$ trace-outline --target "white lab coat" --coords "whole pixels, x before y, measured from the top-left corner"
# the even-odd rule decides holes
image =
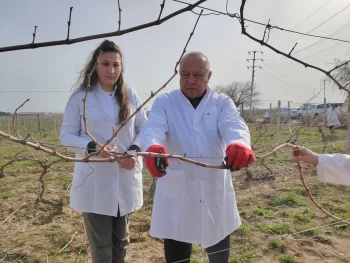
[[[142,179],[142,159],[140,156],[134,169],[130,171],[119,167],[118,162],[108,163],[85,163],[79,162],[75,163],[73,180],[70,195],[70,204],[73,209],[82,212],[88,212],[112,216],[117,216],[119,206],[121,216],[132,212],[140,208],[143,204]],[[108,93],[103,90],[98,82],[95,88],[90,91],[87,97],[86,108],[87,124],[89,132],[101,143],[105,143],[113,134],[113,128],[118,128],[117,121],[118,119],[119,107],[113,92]],[[92,140],[85,132],[83,117],[83,104],[82,100],[85,95],[85,90],[79,88],[70,98],[67,104],[64,115],[60,137],[61,143],[66,146],[71,146],[75,152],[77,158],[83,158],[86,154],[86,148],[88,143]],[[116,144],[118,152],[126,152],[132,144],[139,146],[139,133],[146,120],[146,115],[142,109],[123,127],[117,136],[116,142],[112,140],[111,145]],[[137,95],[132,89],[128,88],[131,110],[132,114],[140,104],[140,101]]]
[[[338,117],[340,114],[340,112],[336,109],[329,108],[327,111],[327,120],[328,126],[336,126],[340,124]]]
[[[334,184],[346,185],[350,186],[350,155],[340,154],[335,154],[331,155],[327,154],[320,154],[318,158],[318,164],[317,168],[319,181]]]
[[[169,159],[170,164],[167,168],[167,175],[157,180],[151,223],[150,235],[154,237],[172,239],[188,243],[199,244],[204,248],[214,245],[238,228],[242,224],[237,208],[234,188],[232,182],[230,170],[205,168],[173,159]],[[141,149],[145,150],[152,145],[157,144],[165,146],[169,153],[179,155],[185,155],[189,158],[202,162],[219,165],[222,163],[226,147],[233,142],[238,142],[250,147],[250,136],[248,128],[239,114],[232,100],[225,95],[212,91],[208,88],[206,93],[196,110],[179,89],[158,97],[153,105],[148,121],[142,130],[140,136]]]

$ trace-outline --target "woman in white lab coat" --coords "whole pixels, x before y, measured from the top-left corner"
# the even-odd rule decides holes
[[[92,262],[125,262],[129,239],[128,220],[129,214],[141,207],[143,203],[142,180],[142,159],[131,157],[118,162],[110,163],[89,163],[79,162],[75,163],[73,180],[71,189],[70,202],[72,208],[82,213],[91,249]],[[104,40],[96,49],[80,75],[78,80],[79,88],[71,95],[65,110],[60,137],[61,143],[75,151],[77,158],[83,158],[86,154],[100,149],[85,132],[83,113],[84,108],[83,101],[88,83],[88,75],[97,63],[97,65],[91,76],[91,88],[88,93],[86,104],[87,129],[99,143],[105,143],[124,120],[140,106],[140,101],[136,93],[125,84],[123,77],[124,68],[121,50],[113,41]],[[109,156],[105,153],[115,147],[120,152],[131,150],[140,151],[139,133],[146,120],[146,115],[141,109],[120,131],[116,139],[111,142],[97,158],[105,158]]]
[[[326,154],[317,154],[306,148],[302,148],[299,150],[292,152],[292,161],[299,161],[317,166],[318,177],[321,182],[329,183],[334,184],[346,185],[350,186],[350,155],[342,154],[332,154],[334,155]]]

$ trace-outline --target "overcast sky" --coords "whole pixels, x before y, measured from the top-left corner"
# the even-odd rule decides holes
[[[270,102],[275,106],[278,100],[282,100],[282,106],[286,106],[289,99],[292,106],[298,106],[320,90],[324,75],[312,69],[306,69],[302,66],[278,55],[254,42],[241,34],[239,21],[225,16],[208,15],[201,18],[187,51],[197,50],[206,54],[209,58],[213,74],[209,85],[228,84],[233,81],[251,81],[251,74],[246,59],[253,57],[247,51],[260,50],[265,54],[257,54],[257,58],[263,58],[264,62],[257,61],[257,65],[262,65],[262,70],[257,67],[255,80],[264,103],[261,107],[268,106]],[[75,44],[0,53],[0,111],[12,111],[26,99],[31,99],[21,111],[63,111],[69,97],[71,89],[89,55],[104,39],[99,39]],[[50,1],[38,0],[28,1],[13,0],[2,1],[0,11],[0,47],[31,43],[34,25],[38,25],[36,42],[66,39],[69,7],[73,5],[71,32],[71,38],[114,31],[118,28],[118,0],[102,0]],[[195,14],[186,12],[158,26],[117,37],[109,38],[121,47],[125,60],[126,80],[130,87],[136,90],[143,101],[151,91],[155,91],[172,75],[175,63],[179,57],[197,18]],[[350,4],[348,0],[247,0],[245,16],[249,19],[266,23],[268,19],[274,25],[303,32],[308,32],[319,26],[312,34],[327,36],[340,29],[333,37],[348,40],[350,31]],[[327,69],[331,68],[333,58],[349,59],[350,44],[327,40],[308,47],[320,39],[282,32],[275,29],[270,32],[269,42],[287,52],[298,42],[293,52],[299,58],[305,58],[307,62]],[[122,29],[152,21],[157,18],[162,0],[121,0],[122,10]],[[327,85],[326,96],[328,101],[342,101],[343,94]],[[226,0],[208,0],[202,6],[225,11]],[[170,0],[166,0],[163,16],[185,6]],[[264,27],[248,23],[247,31],[259,38],[263,36]],[[228,8],[231,13],[239,12],[240,1],[230,0]],[[179,88],[179,80],[177,76],[168,86],[164,92]],[[323,93],[312,102],[323,102]]]

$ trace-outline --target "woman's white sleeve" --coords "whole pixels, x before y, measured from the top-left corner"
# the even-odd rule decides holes
[[[345,185],[350,185],[350,155],[342,154],[335,154],[331,155],[325,154],[320,154],[318,158],[318,164],[317,168],[319,180],[326,183]]]
[[[77,94],[73,94],[69,100],[65,109],[60,135],[60,140],[62,145],[69,147],[76,153],[81,156],[86,155],[86,150],[88,143],[92,140],[89,136],[82,132],[81,122],[82,114],[80,111],[80,104],[82,103]]]

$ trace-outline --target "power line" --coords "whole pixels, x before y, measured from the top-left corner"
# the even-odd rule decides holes
[[[332,46],[328,48],[313,54],[303,58],[304,59],[306,59],[319,54],[324,52],[337,46],[343,43],[339,43],[337,44]]]
[[[276,29],[292,33],[299,34],[303,36],[307,36],[312,37],[325,39],[330,40],[338,41],[348,43],[350,43],[350,41],[341,39],[332,38],[323,36],[315,35],[307,33],[304,33],[296,31],[290,30],[276,26],[271,26],[270,24],[271,29]],[[254,21],[245,19],[247,21],[267,27],[269,25]],[[303,37],[301,37],[296,40],[298,40]],[[287,47],[289,45],[288,43]],[[311,32],[310,30],[309,32]],[[350,4],[349,5],[350,7]]]
[[[325,21],[311,30],[312,31],[307,32],[309,33],[315,30],[320,27],[324,24],[332,19],[341,13],[345,10],[350,7],[350,4],[349,4],[341,10]]]
[[[302,59],[306,59],[314,56],[329,50],[333,48],[342,44],[344,43],[338,43],[334,45],[325,49],[315,53],[307,56],[305,57],[299,58]],[[279,67],[281,66],[288,65],[294,62],[295,61],[291,61],[283,64],[280,64],[268,67],[267,68]]]
[[[350,23],[348,23],[337,30],[328,35],[327,37],[330,36],[332,36],[340,33],[344,31],[345,30],[350,28]],[[322,40],[319,40],[302,49],[295,52],[294,51],[294,55],[299,53],[311,47],[324,41],[326,40],[324,39],[320,39]],[[287,58],[283,57],[275,61],[271,62],[267,63],[269,64],[263,65],[266,66],[271,65],[275,63],[279,62]],[[339,43],[336,45],[341,44],[343,43]],[[275,58],[270,58],[273,59],[277,59]]]
[[[332,0],[328,0],[326,3],[321,6],[315,11],[306,18],[303,20],[298,24],[291,29],[293,30],[299,26],[304,22],[307,20],[316,13],[327,4]],[[277,39],[272,41],[272,43],[276,42],[288,34],[289,33],[285,33],[284,35]],[[274,54],[274,52],[272,52],[269,54],[267,55],[270,56],[272,54]]]
[[[299,86],[305,85],[310,86],[315,86],[312,84],[304,84],[298,83],[295,81],[286,76],[278,71],[272,68],[270,69],[272,70],[276,73],[280,75],[286,79],[290,81]]]
[[[287,32],[298,34],[311,37],[327,39],[327,40],[331,40],[343,42],[350,43],[350,41],[346,40],[339,39],[327,37],[316,35],[305,33],[300,32],[291,30],[284,28],[276,26],[272,26],[269,24],[267,24],[255,21],[248,19],[244,19],[245,21],[260,25],[265,27],[269,27],[272,29],[276,29]],[[202,6],[198,6],[196,7],[211,11],[223,15],[229,16],[232,18],[238,18],[240,17],[236,14],[226,13],[216,10],[208,8]],[[183,1],[175,0],[171,0],[177,2],[184,4],[190,5],[192,4]]]
[[[280,82],[281,82],[294,90],[296,90],[294,89],[300,90],[300,89],[294,86],[291,86],[291,85],[276,77],[271,74],[265,70],[262,70],[263,73],[264,71],[264,73],[269,75],[271,77],[275,79]]]
[[[335,17],[344,11],[348,8],[350,7],[350,4],[348,4],[348,5],[338,12],[320,24],[318,25],[314,28],[310,30],[306,33],[304,34],[300,34],[303,36],[301,36],[295,40],[279,48],[281,49],[295,43],[295,42],[299,40],[305,36],[309,35],[310,36],[309,34],[323,25],[334,18]],[[333,38],[326,37],[322,37],[325,39],[331,39]]]
[[[350,23],[347,24],[341,28],[329,35],[330,36],[332,36],[342,32],[343,31],[349,28],[350,28]],[[314,43],[294,53],[295,54],[299,53],[319,43],[325,41],[325,39],[321,39]],[[337,43],[340,44],[342,43]]]

